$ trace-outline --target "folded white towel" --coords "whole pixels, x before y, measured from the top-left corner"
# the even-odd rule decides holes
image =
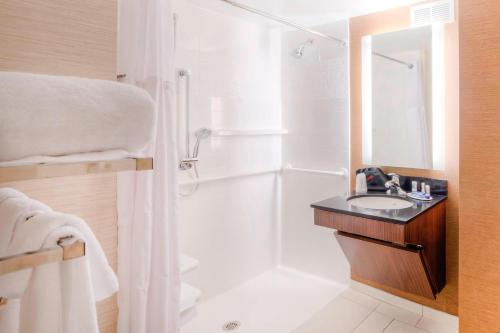
[[[24,249],[30,247],[30,244],[39,244],[39,248],[53,247],[57,245],[57,240],[64,237],[73,235],[68,230],[78,231],[78,237],[86,242],[86,257],[74,260],[75,261],[88,261],[92,269],[91,272],[92,288],[95,295],[95,301],[100,301],[114,294],[118,289],[118,285],[117,278],[113,270],[109,265],[106,257],[99,242],[90,228],[82,219],[73,215],[54,212],[42,212],[17,226],[15,234],[9,248],[10,255],[19,248]]]
[[[70,333],[99,333],[95,303],[97,299],[95,295],[96,288],[94,288],[95,272],[107,268],[98,266],[91,260],[92,256],[89,252],[86,258],[79,258],[64,262],[40,266],[34,269],[28,286],[21,300],[19,321],[20,325],[19,333],[49,333],[53,332]],[[71,235],[80,239],[86,239],[85,235],[75,228],[68,226],[59,226],[51,233],[43,244],[44,248],[57,246],[57,241],[61,238]],[[117,284],[115,280],[106,286],[105,281],[99,281],[98,287],[101,297],[110,296],[117,291]],[[46,218],[51,218],[51,214],[47,214]],[[105,279],[109,281],[114,279]]]
[[[141,154],[152,140],[155,114],[153,101],[147,92],[134,86],[110,81],[69,77],[9,72],[0,72],[0,162],[17,160],[33,156],[56,156],[113,150],[124,150],[131,154]]]
[[[57,241],[62,237],[73,236],[86,242],[86,256],[61,263],[47,264],[35,268],[0,276],[0,296],[11,298],[7,307],[0,314],[0,332],[13,333],[98,333],[97,319],[95,307],[95,302],[111,296],[119,289],[116,276],[108,263],[100,245],[88,225],[80,218],[71,215],[52,212],[47,206],[16,194],[12,190],[0,189],[0,197],[12,196],[0,203],[0,217],[3,211],[16,221],[12,234],[8,237],[1,237],[2,242],[8,239],[7,250],[3,253],[8,255],[57,246]],[[6,230],[0,223],[0,235]],[[14,213],[17,206],[18,214]]]

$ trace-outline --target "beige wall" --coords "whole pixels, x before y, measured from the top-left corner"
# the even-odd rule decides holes
[[[116,80],[116,21],[117,13],[116,0],[23,0],[0,0],[0,71],[15,71],[62,75],[69,75],[93,78]],[[116,202],[116,174],[105,174],[103,175],[71,177],[6,183],[0,185],[17,188],[29,196],[44,202],[56,210],[81,216],[92,228],[102,245],[110,263],[116,270],[117,245]],[[115,333],[118,310],[115,296],[98,303],[98,319],[101,333]]]
[[[459,155],[457,139],[459,133],[458,112],[458,22],[447,25],[445,32],[446,37],[446,75],[447,79],[446,94],[446,122],[445,135],[446,139],[445,170],[439,171],[382,167],[387,172],[394,172],[404,175],[429,177],[449,180],[449,198],[447,202],[447,242],[446,246],[447,256],[447,285],[438,296],[436,301],[432,301],[385,287],[373,285],[387,291],[434,308],[454,314],[458,314],[458,187]],[[350,19],[351,67],[351,167],[352,173],[351,182],[354,186],[354,170],[365,166],[362,163],[362,99],[361,40],[363,36],[376,34],[405,29],[410,27],[410,7],[403,7],[395,9]]]
[[[0,0],[0,70],[16,71],[49,74],[70,75],[94,78],[116,80],[116,21],[117,13],[116,0],[87,0],[83,1],[73,0],[28,0],[24,1],[8,0]]]
[[[481,333],[500,332],[500,139],[500,0],[460,0],[460,169],[460,271],[460,332]]]

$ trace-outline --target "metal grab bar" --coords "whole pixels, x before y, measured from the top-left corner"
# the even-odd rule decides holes
[[[184,186],[197,184],[211,182],[226,180],[237,178],[254,176],[281,172],[282,169],[269,169],[271,170],[266,170],[251,172],[244,172],[226,176],[212,177],[198,179],[181,182],[179,182],[179,186]]]
[[[186,159],[191,159],[190,146],[190,96],[191,92],[190,83],[191,72],[186,69],[179,69],[178,72],[178,77],[185,80],[185,135],[186,155]]]
[[[348,176],[349,172],[346,168],[342,168],[341,171],[330,171],[311,169],[301,168],[297,168],[293,167],[290,163],[284,169],[284,170],[289,171],[301,172],[305,173],[320,174],[326,175],[339,176],[345,178],[349,177]]]
[[[240,136],[266,136],[283,135],[288,134],[288,130],[284,129],[252,129],[248,130],[242,129],[241,130],[237,129],[234,130],[230,129],[212,129],[212,133],[211,136],[214,137]]]
[[[319,174],[343,177],[343,178],[347,178],[349,173],[347,169],[344,168],[340,171],[327,171],[310,169],[296,168],[292,167],[291,165],[287,165],[287,167],[278,169],[274,169],[251,172],[243,172],[225,176],[214,177],[210,177],[198,179],[179,182],[179,186],[184,186],[212,182],[225,180],[244,177],[248,177],[267,174],[275,173],[279,173],[283,171],[288,171],[301,172],[315,174]]]

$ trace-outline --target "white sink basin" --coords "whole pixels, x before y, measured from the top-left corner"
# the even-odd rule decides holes
[[[413,206],[413,203],[406,200],[394,197],[372,196],[363,196],[361,197],[356,197],[348,199],[348,203],[354,206],[362,208],[376,209],[387,210],[398,210],[408,208]]]

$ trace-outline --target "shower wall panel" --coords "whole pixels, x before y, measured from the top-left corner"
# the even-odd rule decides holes
[[[191,113],[190,130],[193,134],[199,128],[235,130],[281,129],[281,32],[247,17],[241,17],[231,12],[218,12],[198,7],[189,1],[179,0],[176,5],[177,19],[177,67],[191,70]],[[182,198],[180,205],[180,232],[181,248],[183,252],[200,260],[199,268],[183,277],[185,281],[200,289],[204,298],[213,297],[276,266],[278,262],[279,210],[280,186],[278,173],[271,173],[258,176],[242,177],[203,183],[193,195]],[[198,166],[200,178],[222,177],[248,172],[278,169],[281,165],[281,136],[241,136],[211,137],[201,142]],[[184,133],[179,134],[180,152],[184,153]],[[181,181],[193,179],[191,175],[184,171],[180,173]],[[180,102],[179,120],[183,119],[183,106]],[[182,192],[189,192],[190,186],[182,186]],[[184,129],[184,124],[179,121],[179,129]]]
[[[282,90],[283,126],[289,130],[283,142],[283,164],[300,168],[330,171],[338,171],[349,166],[348,48],[334,42],[315,37],[301,31],[283,33],[282,46]],[[282,242],[281,260],[284,265],[343,283],[349,282],[349,265],[332,233],[313,225],[313,210],[308,206],[313,202],[343,194],[348,190],[348,180],[337,176],[292,172],[286,172],[283,179],[282,230],[281,234]],[[348,40],[348,21],[340,21],[313,28],[344,40]],[[293,51],[312,37],[313,42],[304,48],[301,58]]]

